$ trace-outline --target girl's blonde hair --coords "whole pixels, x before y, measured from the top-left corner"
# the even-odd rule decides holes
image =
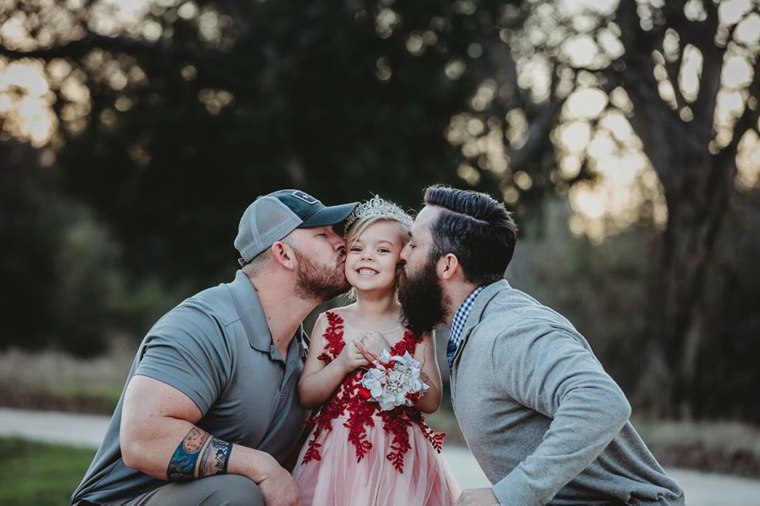
[[[401,228],[402,242],[405,245],[408,240],[408,233],[409,227],[405,224],[391,217],[383,216],[371,216],[356,221],[345,234],[346,248],[350,248],[354,241],[365,231],[371,226],[379,222],[393,221],[399,224]]]
[[[394,221],[400,224],[407,232],[411,227],[413,218],[398,205],[390,201],[380,198],[377,194],[367,201],[357,206],[351,214],[347,217],[345,236],[347,247],[371,225],[379,221]],[[402,241],[406,242],[407,237],[404,237]]]

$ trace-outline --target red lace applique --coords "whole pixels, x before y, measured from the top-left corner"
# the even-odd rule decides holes
[[[328,325],[324,332],[323,336],[327,342],[324,352],[316,358],[328,364],[339,355],[345,345],[343,338],[343,319],[334,312],[328,311],[326,315],[328,321]]]
[[[386,456],[398,472],[403,472],[404,457],[410,446],[408,429],[413,425],[417,425],[436,451],[441,452],[445,434],[434,432],[424,421],[421,411],[408,407],[398,407],[389,411],[380,411],[377,403],[367,401],[367,393],[360,382],[365,370],[357,369],[344,379],[331,399],[307,422],[306,429],[313,432],[301,463],[305,464],[313,460],[321,461],[319,437],[323,432],[332,430],[332,422],[346,412],[350,415],[344,424],[349,430],[348,440],[354,445],[358,463],[372,450],[372,443],[366,440],[366,427],[375,427],[374,415],[378,415],[382,421],[384,430],[393,435],[391,450]],[[333,312],[327,312],[328,326],[323,333],[326,341],[325,351],[317,358],[328,364],[337,357],[345,345],[343,338],[343,318]],[[401,340],[391,348],[391,355],[402,355],[406,352],[413,354],[421,338],[406,330]]]

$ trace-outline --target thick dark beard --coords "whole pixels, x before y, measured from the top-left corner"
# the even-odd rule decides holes
[[[430,257],[424,266],[416,273],[411,275],[407,273],[406,266],[402,267],[399,279],[398,299],[402,307],[401,315],[403,324],[417,335],[432,331],[434,327],[443,321],[446,315],[444,295],[436,274],[435,260]]]
[[[345,270],[342,263],[333,268],[317,264],[294,248],[295,255],[297,259],[298,263],[297,277],[295,291],[300,298],[305,299],[316,300],[321,303],[329,300],[348,291],[350,287],[345,275]]]

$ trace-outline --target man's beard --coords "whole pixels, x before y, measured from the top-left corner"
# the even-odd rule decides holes
[[[319,265],[306,256],[302,254],[294,248],[295,255],[298,262],[295,292],[300,298],[316,300],[320,302],[324,302],[346,292],[350,287],[345,276],[345,270],[342,262],[338,262],[335,267],[330,267],[323,265]]]
[[[436,273],[436,262],[431,256],[422,268],[417,273],[409,274],[406,266],[402,267],[399,279],[398,299],[402,307],[402,320],[405,326],[418,335],[432,331],[434,327],[443,321],[446,315],[446,310],[444,306],[445,298]]]

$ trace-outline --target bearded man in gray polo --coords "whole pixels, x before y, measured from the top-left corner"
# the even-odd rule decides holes
[[[196,504],[289,506],[299,504],[297,487],[282,463],[297,441],[307,414],[295,399],[304,356],[302,320],[319,304],[347,290],[344,272],[345,242],[332,228],[348,216],[357,203],[328,207],[302,191],[282,190],[258,198],[244,212],[234,244],[239,253],[241,266],[232,282],[199,292],[164,315],[148,332],[136,355],[125,388],[100,449],[71,499],[71,505],[192,505]]]
[[[567,506],[628,505],[684,505],[684,495],[677,482],[665,473],[629,422],[630,406],[622,391],[606,373],[583,337],[565,318],[513,287],[503,278],[516,244],[516,226],[505,206],[486,194],[433,186],[425,191],[425,206],[416,217],[401,258],[405,264],[400,277],[399,296],[408,328],[418,333],[428,331],[441,321],[452,326],[447,353],[451,374],[451,396],[456,416],[469,446],[493,487],[463,491],[457,505],[537,506],[547,504]]]

